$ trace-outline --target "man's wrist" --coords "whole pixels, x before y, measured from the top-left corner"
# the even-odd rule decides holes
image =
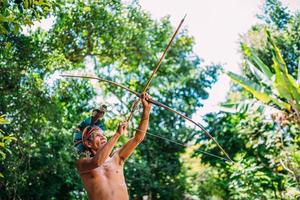
[[[115,134],[116,137],[120,137],[122,134],[123,133],[117,132]]]

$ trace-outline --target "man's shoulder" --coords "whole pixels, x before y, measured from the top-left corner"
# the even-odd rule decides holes
[[[83,161],[89,158],[86,157],[80,157],[75,161],[76,165],[82,162],[85,162]]]
[[[87,157],[80,157],[80,158],[76,160],[75,164],[77,169],[80,170],[83,164],[91,161],[91,158]]]
[[[84,157],[79,159],[76,161],[76,166],[78,173],[79,171],[80,176],[91,173],[95,173],[95,169],[99,168],[100,167],[102,166],[97,166],[92,160],[92,158],[88,157]]]

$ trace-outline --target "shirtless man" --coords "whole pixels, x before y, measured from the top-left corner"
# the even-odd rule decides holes
[[[117,131],[108,142],[100,127],[95,126],[86,128],[83,132],[82,143],[91,154],[91,157],[82,158],[77,161],[76,166],[80,174],[81,179],[86,190],[90,200],[128,200],[129,198],[123,170],[125,160],[132,154],[135,149],[144,139],[148,126],[150,112],[152,104],[148,102],[149,98],[148,94],[143,94],[141,98],[143,106],[143,114],[138,128],[134,137],[127,142],[124,146],[117,150],[110,156],[111,153],[114,146],[117,142],[119,138],[124,132],[128,125],[126,122],[120,124]]]

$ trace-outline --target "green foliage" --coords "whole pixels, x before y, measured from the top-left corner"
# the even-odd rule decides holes
[[[167,17],[159,21],[152,20],[149,14],[145,13],[136,2],[124,4],[119,1],[103,1],[99,2],[81,1],[80,2],[60,4],[60,9],[52,9],[48,12],[55,20],[53,27],[48,31],[39,30],[24,35],[20,32],[13,32],[7,27],[7,31],[13,34],[4,34],[0,36],[1,43],[6,44],[0,47],[0,70],[5,76],[0,76],[0,110],[7,114],[12,123],[5,127],[5,131],[15,133],[19,141],[11,147],[12,155],[3,162],[4,169],[3,175],[7,178],[0,183],[0,199],[86,199],[86,195],[74,166],[77,156],[73,153],[72,140],[73,129],[86,115],[95,104],[98,95],[113,96],[120,102],[114,106],[117,116],[105,118],[109,131],[114,131],[121,114],[127,113],[133,98],[122,90],[101,84],[95,89],[89,80],[56,79],[57,74],[64,72],[83,72],[88,64],[92,72],[101,77],[116,81],[129,86],[133,90],[140,91],[154,68],[159,56],[167,44],[172,34],[172,27]],[[220,66],[200,67],[200,60],[192,51],[194,42],[185,29],[179,34],[155,78],[149,92],[154,98],[191,116],[196,106],[202,106],[201,100],[208,97],[207,89],[216,81]],[[179,160],[184,148],[167,141],[155,139],[148,136],[125,166],[126,178],[131,197],[141,198],[145,194],[155,199],[159,198],[170,199],[182,199],[187,188],[186,177]],[[167,111],[154,107],[151,116],[149,131],[181,142],[189,142],[193,137],[192,129],[186,127],[184,120]],[[139,116],[133,119],[132,128],[139,122]],[[26,10],[32,13],[37,5],[33,5]],[[27,25],[25,21],[20,20],[21,25]],[[8,10],[14,8],[6,6]]]
[[[241,39],[241,43],[251,48],[251,51],[259,57],[265,65],[271,67],[273,63],[273,56],[271,52],[272,50],[272,46],[267,44],[267,38],[265,33],[265,29],[267,29],[271,32],[274,42],[280,51],[288,69],[289,74],[293,76],[297,80],[298,71],[297,67],[299,62],[300,42],[300,16],[297,12],[289,21],[283,29],[279,29],[276,27],[270,27],[267,25],[262,24],[251,27],[247,34],[243,35]],[[247,62],[245,62],[242,69],[246,76],[256,81],[258,81],[253,75],[249,74],[250,72],[247,66]],[[246,53],[242,52],[243,57],[249,59]]]
[[[237,163],[231,167],[232,173],[230,177],[231,180],[229,184],[230,195],[232,199],[268,199],[272,198],[272,199],[276,198],[276,187],[274,192],[272,190],[273,184],[276,184],[271,178],[272,175],[262,168],[264,167],[257,165],[257,161],[254,159],[250,159],[248,160],[243,160]]]
[[[233,85],[224,105],[225,112],[213,113],[206,116],[207,127],[234,160],[235,164],[226,164],[220,160],[214,160],[196,150],[194,154],[211,168],[199,183],[199,194],[206,194],[208,199],[216,198],[225,199],[296,199],[300,198],[299,164],[297,160],[300,148],[299,137],[299,126],[297,117],[297,100],[299,93],[298,71],[299,53],[299,14],[292,15],[283,7],[279,1],[267,1],[264,15],[265,25],[255,25],[241,39],[241,48],[244,59],[242,65],[242,75],[228,73],[237,85]],[[221,156],[216,146],[212,144],[204,137],[199,137],[200,151],[207,151]],[[210,183],[214,184],[220,193],[210,191]],[[270,30],[266,35],[265,29]],[[275,111],[269,107],[276,107]],[[286,112],[278,112],[279,109]]]
[[[248,91],[252,93],[254,97],[266,104],[270,105],[274,105],[281,110],[296,117],[290,118],[293,119],[300,124],[300,114],[299,116],[300,108],[300,86],[294,78],[288,73],[288,69],[278,48],[274,42],[271,36],[269,31],[266,31],[268,43],[271,47],[271,52],[273,56],[273,66],[268,66],[262,62],[260,58],[248,47],[244,44],[242,47],[246,56],[248,57],[255,69],[260,74],[264,77],[261,81],[259,85],[252,81],[246,78],[230,72],[228,74],[230,78],[241,86]],[[268,82],[264,82],[267,78]],[[273,72],[272,74],[271,69]]]
[[[258,17],[264,20],[267,23],[274,26],[278,27],[279,29],[283,29],[288,23],[291,18],[292,18],[287,8],[278,0],[266,0],[263,8],[264,12],[264,14]]]
[[[0,72],[6,76],[0,76],[0,111],[5,113],[11,123],[3,126],[4,133],[13,133],[18,140],[9,145],[10,136],[0,140],[0,147],[5,146],[6,159],[1,159],[1,172],[5,178],[0,180],[0,199],[87,199],[79,177],[73,165],[78,156],[73,152],[72,141],[73,128],[92,110],[99,96],[117,99],[117,103],[113,105],[115,114],[106,115],[106,125],[110,131],[114,131],[119,121],[127,112],[135,98],[121,89],[102,84],[96,85],[86,80],[64,79],[55,78],[62,72],[80,72],[88,71],[98,76],[124,84],[136,91],[141,91],[150,75],[173,32],[168,16],[156,22],[135,2],[125,4],[119,0],[67,2],[41,1],[23,0],[25,1],[1,1],[0,30]],[[225,104],[230,108],[237,108],[232,113],[222,112],[205,116],[207,127],[229,154],[236,162],[231,165],[195,150],[194,156],[198,156],[204,164],[201,173],[193,173],[183,163],[182,158],[185,148],[148,135],[133,156],[129,158],[125,166],[125,174],[130,197],[140,199],[145,195],[154,199],[182,199],[187,198],[218,199],[298,199],[300,189],[300,146],[299,127],[284,114],[278,113],[268,116],[264,106],[258,106],[251,96],[235,84]],[[244,61],[243,76],[229,75],[265,103],[290,112],[294,117],[299,105],[298,61],[300,45],[299,15],[291,16],[279,1],[267,1],[265,13],[268,20],[265,25],[256,25],[242,38]],[[177,37],[152,84],[149,93],[154,98],[190,116],[194,113],[196,107],[202,107],[202,100],[208,97],[207,89],[215,82],[221,67],[217,65],[200,67],[200,59],[192,52],[194,41],[184,29]],[[216,155],[223,156],[215,145],[202,134],[186,126],[186,122],[179,116],[154,106],[150,119],[149,132],[183,143],[196,142],[200,145],[199,149]],[[47,16],[53,16],[54,26],[48,31],[38,30],[24,35],[21,31],[22,27],[29,25]],[[139,121],[139,115],[133,119],[131,127],[135,127]],[[262,32],[266,26],[271,33],[267,36]],[[122,138],[120,145],[127,139]]]
[[[257,198],[268,199],[277,199],[279,198],[288,199],[297,197],[299,191],[298,170],[299,166],[294,160],[290,159],[295,152],[299,151],[299,144],[292,138],[296,138],[299,131],[299,127],[293,126],[283,129],[279,129],[277,124],[272,121],[267,119],[261,114],[265,112],[264,110],[254,112],[257,108],[253,108],[244,113],[226,113],[212,114],[207,116],[206,120],[212,132],[217,133],[216,138],[222,146],[226,146],[226,150],[236,163],[230,165],[226,164],[220,160],[212,160],[209,156],[200,154],[202,162],[207,163],[214,167],[207,174],[207,178],[198,184],[206,184],[205,181],[213,181],[218,183],[216,187],[219,187],[219,197],[226,199],[253,199]],[[211,153],[218,154],[218,148],[212,145],[202,145],[200,149]],[[203,192],[207,189],[204,185],[198,189]],[[287,165],[290,172],[284,169]],[[207,193],[211,196],[216,195],[212,193]],[[295,191],[292,195],[288,192]],[[291,146],[295,149],[291,152]],[[198,141],[204,142],[203,138]],[[196,155],[200,153],[195,151]]]
[[[53,8],[57,7],[59,5],[52,0],[20,0],[16,1],[8,0],[4,0],[0,2],[0,34],[17,34],[26,26],[32,26],[35,20],[39,21],[46,16],[51,12]]]
[[[7,154],[6,152],[11,153],[9,149],[9,144],[13,141],[17,139],[11,135],[5,136],[3,131],[0,128],[0,151],[1,163],[6,158]],[[5,117],[6,116],[2,115],[0,117],[0,125],[7,124],[9,124],[9,121],[5,119]],[[4,178],[3,174],[0,171],[0,178]]]

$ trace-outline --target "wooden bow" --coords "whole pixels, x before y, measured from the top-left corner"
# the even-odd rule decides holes
[[[196,122],[190,118],[179,112],[173,109],[168,106],[161,103],[151,98],[148,101],[155,105],[156,105],[165,109],[178,115],[192,123],[201,129],[209,138],[213,140],[218,147],[225,155],[228,160],[228,161],[233,162],[233,161],[226,152],[216,140],[201,124]],[[124,89],[129,92],[135,95],[140,98],[141,96],[141,94],[135,91],[134,91],[123,85],[113,81],[104,79],[97,77],[90,76],[72,75],[63,74],[60,76],[65,77],[81,78],[88,79],[92,79],[97,80],[101,82],[105,82]]]
[[[233,162],[232,160],[226,152],[216,140],[201,124],[196,122],[183,114],[153,99],[149,99],[148,101],[152,103],[176,114],[189,121],[204,131],[204,132],[209,138],[213,140],[218,147],[225,155],[228,160],[228,161]],[[81,78],[94,79],[103,82],[109,83],[116,86],[120,87],[136,95],[139,99],[135,101],[127,121],[130,121],[132,117],[134,112],[138,106],[141,97],[141,93],[136,92],[121,84],[108,80],[96,77],[89,76],[71,75],[62,75],[60,76],[67,77],[72,77]],[[186,16],[184,16],[184,17],[179,24],[177,28],[169,42],[161,57],[152,73],[144,88],[143,93],[147,92],[148,89],[153,78],[160,66],[162,62],[166,55],[166,54],[174,40],[174,39],[178,32],[184,21]]]

